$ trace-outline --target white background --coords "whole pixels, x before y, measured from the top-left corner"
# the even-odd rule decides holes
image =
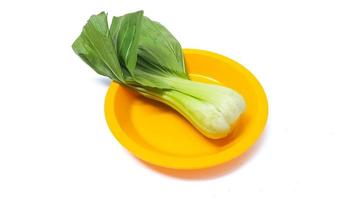
[[[0,2],[0,200],[23,199],[168,199],[172,200],[199,199],[355,199],[356,175],[356,115],[356,25],[356,7],[351,0],[325,1],[308,0],[292,1],[222,1],[163,1],[65,0],[57,1],[41,0],[9,0]],[[160,172],[147,166],[133,157],[115,140],[107,127],[103,112],[104,98],[110,81],[98,76],[72,52],[71,45],[90,15],[105,10],[111,15],[120,15],[143,8],[146,15],[164,24],[178,39],[184,47],[204,49],[217,52],[238,61],[254,73],[264,87],[269,100],[269,119],[264,135],[250,152],[241,158],[220,169],[188,174],[182,174],[166,171]]]

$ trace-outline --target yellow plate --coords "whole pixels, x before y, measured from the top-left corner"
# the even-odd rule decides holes
[[[246,69],[238,63],[226,57],[207,51],[191,49],[185,49],[184,52],[186,68],[192,79],[196,81],[210,82],[224,85],[237,91],[244,96],[247,106],[246,112],[241,117],[234,131],[229,137],[218,140],[214,140],[208,139],[201,134],[186,120],[177,112],[163,104],[143,97],[128,89],[114,82],[112,82],[107,93],[105,104],[105,113],[107,122],[113,134],[119,142],[137,157],[149,163],[163,167],[178,169],[198,169],[211,167],[228,161],[242,154],[254,144],[261,134],[265,126],[268,113],[268,108],[267,99],[263,89],[255,77]]]

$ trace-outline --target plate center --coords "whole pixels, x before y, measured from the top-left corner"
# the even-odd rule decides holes
[[[173,109],[164,104],[144,97],[131,90],[125,88],[124,91],[127,95],[120,95],[119,101],[126,103],[120,103],[117,109],[118,113],[124,113],[128,118],[125,120],[119,120],[126,133],[135,141],[149,148],[160,152],[161,153],[182,156],[200,156],[215,153],[221,150],[231,141],[231,137],[220,140],[212,140],[205,137],[186,120],[186,119]],[[216,84],[220,82],[212,78],[197,74],[190,74],[190,78],[194,81]]]

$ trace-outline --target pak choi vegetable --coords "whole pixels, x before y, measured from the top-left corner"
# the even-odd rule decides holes
[[[143,15],[143,10],[118,17],[113,17],[110,28],[109,26],[106,13],[102,12],[100,14],[91,16],[79,36],[72,45],[74,52],[91,67],[94,71],[136,91],[144,96],[161,102],[171,107],[183,115],[195,127],[204,135],[209,138],[214,139],[222,138],[228,135],[232,130],[236,122],[245,109],[245,102],[242,96],[232,89],[218,85],[195,82],[190,80],[186,71],[182,49],[179,43],[169,31],[163,26],[157,22],[151,20]]]

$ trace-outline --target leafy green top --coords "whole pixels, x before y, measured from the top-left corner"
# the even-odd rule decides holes
[[[102,12],[97,15],[91,16],[80,35],[75,41],[72,46],[73,50],[93,69],[99,74],[106,76],[119,83],[135,87],[145,87],[165,89],[170,88],[169,84],[161,77],[177,77],[189,79],[185,70],[183,54],[180,44],[166,28],[157,22],[151,20],[143,15],[143,11],[131,13],[118,17],[113,17],[112,22],[109,29],[107,18],[107,14]]]

